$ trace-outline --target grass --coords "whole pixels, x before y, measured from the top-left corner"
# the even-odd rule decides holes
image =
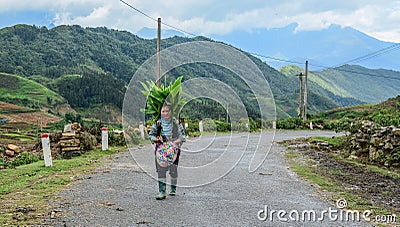
[[[1,137],[1,136],[5,136],[12,137],[13,140],[17,140],[25,142],[37,140],[36,139],[34,136],[23,135],[18,133],[3,133],[1,134],[0,135],[0,139]]]
[[[379,173],[385,176],[391,176],[389,177],[399,178],[400,180],[400,173],[389,171],[391,170],[384,169],[377,166],[369,165],[367,165],[367,169],[372,171],[375,172]]]
[[[289,162],[289,165],[292,170],[300,176],[320,186],[322,190],[334,191],[340,189],[335,184],[331,182],[326,178],[322,176],[315,173],[306,161],[301,159],[302,157],[299,153],[291,151],[292,152],[287,152],[285,155]]]
[[[330,137],[318,136],[316,137],[310,138],[309,142],[316,141],[324,141],[332,145],[336,149],[341,147],[345,140],[345,138],[344,136],[338,137]]]
[[[95,150],[87,152],[81,156],[75,157],[71,159],[63,159],[53,160],[53,167],[44,167],[44,161],[41,161],[26,165],[21,166],[11,169],[6,169],[0,170],[1,177],[0,196],[0,205],[2,208],[0,211],[0,224],[3,226],[21,226],[38,224],[41,220],[41,218],[48,215],[50,209],[48,204],[49,200],[56,198],[56,193],[73,182],[75,177],[82,174],[88,173],[100,165],[106,162],[105,158],[110,156],[125,148],[120,147],[114,148],[107,151]]]
[[[23,77],[15,75],[3,73],[0,73],[0,81],[4,82],[6,86],[10,83],[5,81],[13,81],[13,84],[8,87],[4,87],[0,88],[0,96],[3,101],[12,100],[24,106],[28,105],[52,106],[49,102],[48,98],[54,102],[63,102],[64,100],[60,95],[40,84],[32,80],[27,79]]]
[[[335,154],[329,154],[331,157],[337,160],[351,164],[356,166],[360,166],[365,167],[369,170],[383,175],[395,178],[399,178],[400,180],[400,173],[398,172],[393,171],[389,170],[388,169],[373,165],[367,165],[362,163],[355,160],[351,160],[344,158],[339,155]]]

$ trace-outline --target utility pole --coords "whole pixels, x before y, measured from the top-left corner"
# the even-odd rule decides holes
[[[303,117],[303,121],[306,121],[307,119],[307,88],[308,72],[308,60],[306,61],[305,76],[304,93],[304,104]]]
[[[156,71],[157,76],[156,83],[159,88],[160,86],[161,68],[160,66],[161,62],[160,49],[161,51],[161,18],[158,18],[158,24],[157,41],[157,73]]]
[[[228,124],[228,118],[229,114],[228,109],[228,104],[227,102],[226,109],[226,121]]]
[[[302,95],[303,97],[302,90],[303,90],[302,85],[303,84],[302,80],[303,74],[301,73],[297,76],[299,76],[299,83],[300,81],[299,88],[299,100],[298,115],[300,117],[302,117],[303,102],[302,97],[303,99]]]

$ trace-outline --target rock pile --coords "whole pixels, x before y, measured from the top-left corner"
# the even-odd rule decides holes
[[[7,162],[16,160],[20,155],[24,149],[19,146],[12,144],[8,144],[7,146],[3,145],[0,144],[0,169],[4,169]]]
[[[16,145],[12,144],[8,144],[5,151],[4,151],[7,156],[10,157],[14,157],[20,153],[21,151],[20,147],[19,147]]]
[[[369,161],[387,166],[400,167],[400,128],[396,128],[395,126],[383,127],[379,127],[374,123],[370,121],[362,121],[360,127],[358,130],[350,136],[349,140],[350,144],[350,156],[358,158],[365,159]]]

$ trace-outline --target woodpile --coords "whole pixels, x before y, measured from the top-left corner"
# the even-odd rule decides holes
[[[374,123],[370,121],[363,121],[360,127],[357,132],[352,134],[349,139],[350,145],[350,153],[354,158],[358,158],[365,159],[371,162],[378,163],[387,166],[400,167],[400,129],[394,126],[384,127],[379,127]]]
[[[81,155],[81,150],[80,145],[79,134],[78,134],[74,132],[63,132],[59,142],[59,144],[61,148],[61,152],[63,156],[74,156]]]
[[[58,143],[60,147],[61,151],[61,154],[66,157],[77,156],[82,154],[81,148],[80,135],[81,127],[79,123],[75,122],[73,124],[69,124],[64,126],[64,130]]]

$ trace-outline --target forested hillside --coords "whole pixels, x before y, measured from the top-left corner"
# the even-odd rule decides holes
[[[18,76],[2,73],[0,73],[0,93],[1,101],[12,103],[30,108],[37,109],[40,107],[58,107],[63,105],[67,103],[65,99],[55,92],[40,84],[28,79]]]
[[[83,28],[79,26],[61,26],[50,29],[25,25],[17,25],[0,30],[0,72],[15,74],[38,82],[63,96],[73,108],[81,109],[96,108],[100,105],[110,105],[121,110],[122,102],[127,84],[140,65],[156,53],[156,40],[146,40],[128,32],[112,30],[105,28]],[[331,80],[321,83],[310,78],[314,82],[310,85],[309,100],[309,110],[313,113],[349,104],[357,104],[376,100],[369,98],[367,88],[351,95],[335,90],[343,83],[348,83],[346,79],[336,80],[339,76],[329,77],[334,73],[326,71],[324,75]],[[276,100],[278,117],[293,116],[297,114],[298,98],[298,78],[285,75],[264,63],[259,59],[247,54],[257,65],[263,73],[269,83]],[[216,78],[230,85],[238,94],[246,105],[248,112],[253,118],[257,117],[256,105],[249,89],[237,76],[232,76],[232,72],[224,68],[207,64],[197,63],[178,67],[168,74],[171,78],[183,76],[184,80],[199,76]],[[162,49],[184,42],[209,40],[203,37],[189,38],[177,37],[162,40]],[[383,95],[374,97],[384,99],[391,89],[375,87],[371,93],[382,93]],[[379,79],[372,77],[368,84],[374,83],[374,79]],[[342,78],[346,78],[349,74],[343,74]],[[208,106],[208,102],[201,102]],[[393,76],[398,76],[396,71]],[[356,84],[356,79],[351,81]],[[0,101],[5,99],[1,96]]]

